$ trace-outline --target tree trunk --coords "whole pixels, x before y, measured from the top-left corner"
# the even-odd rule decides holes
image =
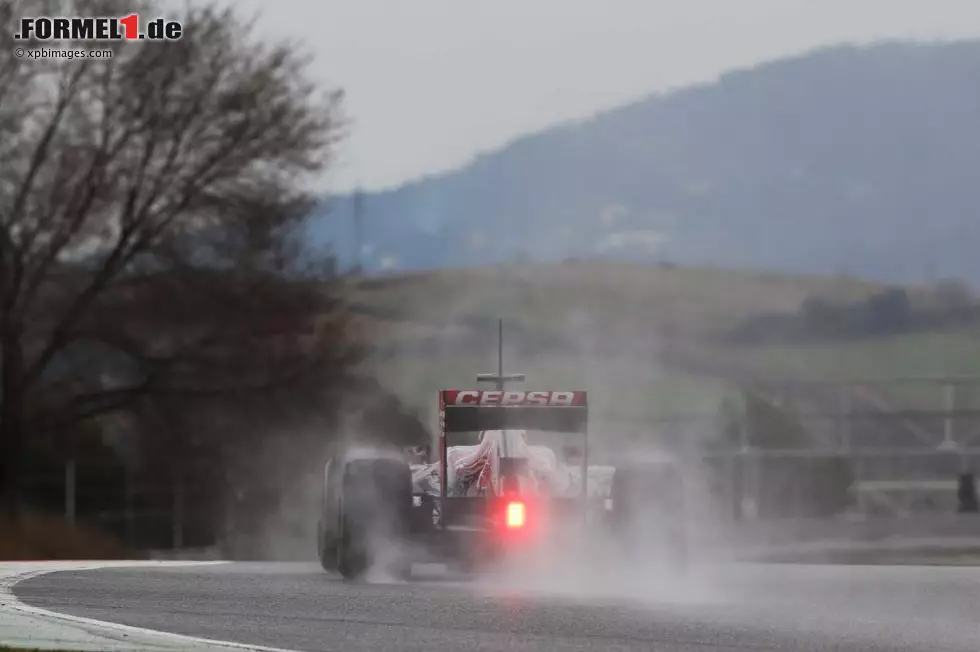
[[[25,401],[22,370],[23,368],[21,350],[18,342],[11,345],[9,341],[4,343],[2,350],[3,354],[0,370],[0,514],[12,520],[18,516],[22,497],[21,492],[22,466],[25,447],[24,416]]]

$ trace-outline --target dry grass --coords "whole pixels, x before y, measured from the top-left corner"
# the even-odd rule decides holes
[[[0,560],[11,561],[88,559],[115,559],[136,558],[135,554],[119,541],[104,533],[82,526],[71,527],[62,518],[36,513],[27,513],[14,523],[0,518]]]

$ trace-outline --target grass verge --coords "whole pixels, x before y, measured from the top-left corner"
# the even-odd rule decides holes
[[[0,652],[78,652],[73,650],[63,649],[58,650],[48,649],[30,648],[10,647],[0,645]]]
[[[139,558],[135,553],[113,537],[92,528],[81,525],[71,526],[62,518],[30,511],[13,522],[0,518],[0,560],[11,561],[90,559],[110,559]]]

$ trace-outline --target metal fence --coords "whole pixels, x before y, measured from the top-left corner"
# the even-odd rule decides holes
[[[963,509],[963,480],[980,467],[980,377],[948,376],[886,379],[851,379],[832,381],[766,380],[742,384],[740,402],[718,412],[675,416],[658,423],[605,422],[618,442],[655,433],[687,463],[701,465],[698,474],[723,511],[737,520],[759,519],[826,518],[842,515],[905,516],[918,513],[951,514]],[[119,538],[135,550],[213,546],[234,530],[236,535],[258,529],[249,523],[250,508],[229,511],[211,487],[145,473],[136,478],[120,468],[104,468],[89,460],[72,460],[57,468],[25,474],[25,488],[46,510],[63,514],[69,523],[90,524]]]
[[[743,386],[743,400],[722,425],[721,441],[704,456],[717,474],[731,478],[726,489],[733,497],[733,508],[740,517],[743,512],[767,512],[782,515],[806,515],[811,511],[823,515],[843,511],[902,515],[925,511],[941,512],[962,509],[970,480],[980,464],[980,378],[958,376],[821,381],[779,380],[754,381]]]
[[[62,515],[70,526],[81,525],[107,533],[135,550],[142,550],[212,545],[214,539],[213,526],[209,521],[208,510],[211,506],[210,491],[184,482],[161,479],[137,479],[114,465],[83,459],[65,461],[60,469],[27,472],[22,479],[24,493],[28,496],[33,507],[48,513]]]

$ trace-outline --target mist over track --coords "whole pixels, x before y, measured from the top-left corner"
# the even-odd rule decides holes
[[[306,563],[233,563],[208,566],[163,568],[127,568],[55,572],[27,579],[14,587],[15,596],[29,605],[68,614],[199,637],[307,651],[338,650],[382,652],[390,650],[662,650],[666,651],[739,650],[976,650],[980,635],[975,606],[980,604],[980,568],[865,566],[728,564],[700,568],[682,581],[640,572],[631,578],[591,577],[587,572],[566,574],[562,578],[499,576],[494,581],[469,582],[443,574],[422,572],[413,583],[347,583]]]

